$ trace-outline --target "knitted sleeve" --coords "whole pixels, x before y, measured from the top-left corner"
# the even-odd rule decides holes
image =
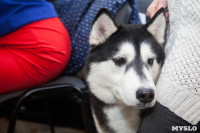
[[[157,84],[157,96],[158,102],[170,109],[174,113],[182,118],[192,124],[197,124],[200,119],[200,0],[169,0],[170,26],[170,33],[168,41],[166,45],[166,60],[161,73],[159,80]]]

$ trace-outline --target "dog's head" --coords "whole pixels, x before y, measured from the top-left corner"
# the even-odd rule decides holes
[[[90,89],[91,93],[104,102],[110,104],[124,104],[128,106],[134,106],[139,108],[150,107],[154,105],[155,101],[155,96],[154,92],[155,88],[155,83],[159,75],[161,67],[163,63],[164,59],[164,54],[163,45],[165,44],[166,28],[166,20],[164,12],[164,9],[160,9],[152,19],[145,25],[125,25],[117,26],[109,13],[106,9],[101,9],[97,15],[93,23],[89,39],[89,42],[91,47],[86,63],[86,80]]]

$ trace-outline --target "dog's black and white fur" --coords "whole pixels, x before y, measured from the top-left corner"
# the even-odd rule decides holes
[[[109,13],[106,9],[101,9],[97,15],[93,23],[89,39],[89,41],[91,48],[85,65],[86,71],[86,81],[91,93],[91,104],[92,112],[96,127],[99,133],[135,133],[137,130],[140,123],[140,109],[151,107],[155,104],[155,83],[159,75],[165,57],[163,48],[165,43],[166,29],[166,21],[164,9],[160,9],[147,25],[125,25],[117,26]]]

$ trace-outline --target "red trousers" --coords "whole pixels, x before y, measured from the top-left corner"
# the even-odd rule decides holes
[[[65,28],[59,19],[57,18],[52,18],[38,21],[27,25],[21,28],[16,31],[4,36],[0,37],[0,94],[3,93],[14,91],[22,89],[31,88],[49,81],[53,79],[63,72],[70,59],[71,49],[69,36]]]

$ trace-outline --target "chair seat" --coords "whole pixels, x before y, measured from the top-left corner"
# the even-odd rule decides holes
[[[55,86],[55,88],[60,85],[71,85],[79,88],[82,89],[86,88],[86,86],[84,82],[80,79],[74,76],[62,76],[58,78],[57,79],[42,85],[37,87],[38,88],[34,88],[34,89],[41,88],[41,89],[43,88],[50,87],[54,88]],[[21,90],[13,92],[2,94],[0,96],[0,103],[1,103],[9,99],[18,97],[19,96],[20,96],[27,91],[31,89],[23,89],[25,90]]]

